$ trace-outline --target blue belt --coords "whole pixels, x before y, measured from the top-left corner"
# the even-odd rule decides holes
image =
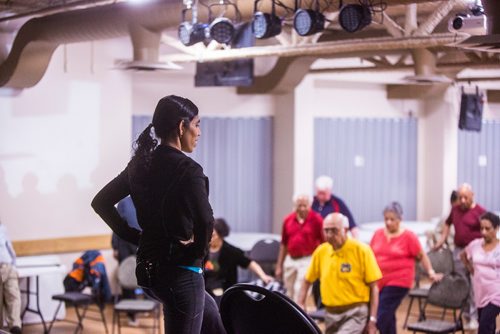
[[[202,274],[203,272],[202,268],[200,267],[191,266],[187,266],[179,265],[178,267],[195,272],[195,273]]]

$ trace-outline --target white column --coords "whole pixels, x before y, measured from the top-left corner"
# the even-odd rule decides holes
[[[457,172],[458,136],[459,96],[456,87],[451,87],[443,94],[424,101],[423,111],[419,120],[418,168],[417,205],[417,219],[427,220],[433,217],[445,215],[449,209],[449,197],[452,190],[456,188]]]

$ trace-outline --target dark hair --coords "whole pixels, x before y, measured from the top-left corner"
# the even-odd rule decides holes
[[[158,143],[158,139],[171,139],[179,135],[178,130],[179,122],[183,122],[183,127],[188,127],[193,118],[198,115],[198,108],[193,102],[188,99],[174,95],[170,95],[160,99],[155,109],[152,121],[138,137],[134,146],[134,159],[140,159],[145,166],[149,166],[151,159],[151,154]],[[153,127],[156,138],[151,133]]]
[[[230,228],[225,219],[221,218],[217,218],[214,222],[214,229],[221,238],[224,238],[228,236],[230,231]]]
[[[401,205],[399,202],[395,201],[393,201],[384,208],[383,212],[384,214],[387,212],[391,212],[395,213],[398,218],[401,219],[403,214],[403,210]]]
[[[458,196],[458,192],[455,190],[453,190],[450,196],[450,203],[452,203],[453,204],[456,200],[457,202]]]
[[[500,226],[500,220],[499,216],[494,213],[490,212],[486,212],[479,218],[482,220],[486,220],[490,221],[493,227],[494,228],[498,228],[496,227]]]

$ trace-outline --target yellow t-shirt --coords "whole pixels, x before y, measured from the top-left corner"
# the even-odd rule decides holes
[[[341,249],[335,251],[332,246],[326,242],[320,245],[313,254],[311,262],[305,276],[306,280],[312,283],[319,278],[321,282],[320,289],[322,301],[325,305],[330,307],[347,305],[360,302],[368,302],[370,299],[370,289],[368,284],[379,280],[382,276],[374,255],[369,246],[356,240],[351,239],[347,239]]]

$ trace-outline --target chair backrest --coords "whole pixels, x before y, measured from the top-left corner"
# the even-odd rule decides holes
[[[118,268],[117,276],[119,285],[123,288],[130,289],[134,289],[138,287],[137,280],[135,272],[136,266],[136,255],[130,255],[121,262]]]
[[[258,241],[251,249],[249,255],[250,258],[258,263],[268,275],[273,275],[275,267],[279,252],[280,242],[274,239],[270,238],[266,238]]]
[[[274,334],[281,333],[304,334],[320,334],[321,331],[312,319],[296,304],[286,296],[278,292],[274,292],[261,287],[249,284],[240,283],[233,286],[225,291],[221,299],[220,310],[222,320],[228,334]]]
[[[434,270],[438,273],[442,273],[447,275],[454,272],[454,266],[453,255],[451,250],[444,247],[436,251],[433,250],[428,252],[427,255],[429,259]],[[427,274],[422,265],[422,261],[416,263],[415,279],[416,287],[419,287],[421,278],[426,276]]]
[[[466,278],[461,275],[456,273],[452,273],[443,277],[441,281],[433,283],[430,288],[427,300],[428,303],[445,308],[454,309],[461,309],[465,303],[469,294],[470,287]]]
[[[446,275],[452,273],[454,270],[454,264],[453,255],[451,250],[447,248],[442,248],[436,251],[431,251],[427,253],[428,256],[434,270],[438,273],[442,273]]]

